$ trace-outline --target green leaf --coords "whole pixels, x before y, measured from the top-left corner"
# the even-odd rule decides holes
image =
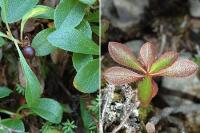
[[[73,66],[75,67],[76,71],[79,71],[81,67],[85,66],[87,63],[93,60],[93,56],[91,55],[81,54],[77,53],[73,53],[72,62],[73,60]]]
[[[100,23],[99,22],[99,17],[100,13],[99,10],[92,13],[88,13],[90,14],[85,18],[90,22]]]
[[[91,54],[98,55],[99,53],[99,49],[98,45],[89,38],[83,33],[80,31],[76,29],[70,28],[59,28],[61,29],[57,30],[49,35],[48,37],[48,41],[54,46],[68,51],[79,53],[87,54]]]
[[[80,24],[80,23],[82,20],[85,14],[84,9],[85,9],[85,5],[81,3],[77,0],[62,0],[56,8],[55,10],[55,14],[54,18],[55,22],[55,26],[57,29],[61,27],[62,24],[62,27],[73,28]]]
[[[20,59],[21,66],[24,74],[25,76],[26,83],[25,92],[25,97],[28,105],[30,106],[37,102],[37,101],[40,97],[41,93],[40,83],[37,78],[36,76],[31,69],[27,63],[21,51],[20,50],[18,45],[16,45],[17,49]]]
[[[152,79],[150,77],[146,76],[143,80],[139,82],[138,87],[138,91],[139,99],[141,103],[142,107],[147,107],[151,101],[152,97],[153,90],[152,87],[153,87],[152,83]]]
[[[99,26],[92,26],[92,31],[98,36],[100,36],[99,31]]]
[[[11,128],[11,129],[16,131],[17,132],[24,132],[25,130],[24,125],[22,121],[23,120],[18,119],[14,119],[8,118],[9,119],[4,119],[0,121],[0,125],[1,124],[7,127],[7,128]]]
[[[56,47],[52,46],[52,44],[48,42],[47,38],[49,34],[51,34],[54,30],[53,28],[50,28],[43,30],[38,33],[34,38],[32,42],[31,46],[35,49],[37,57],[38,56],[44,56],[49,54],[55,50],[55,48]]]
[[[83,67],[80,68],[82,69],[80,69],[75,77],[73,84],[74,84],[75,88],[84,93],[92,93],[98,90],[99,86],[99,59],[94,59],[96,60],[91,61]]]
[[[0,98],[2,98],[6,97],[10,95],[11,92],[12,94],[12,90],[8,89],[10,88],[4,87],[0,87]]]
[[[150,73],[155,73],[170,66],[171,65],[176,61],[178,57],[178,53],[171,51],[172,52],[167,52],[160,56],[160,58],[153,63],[150,70]]]
[[[92,32],[89,22],[85,20],[84,20],[75,28],[77,29],[81,32],[85,34],[85,36],[86,36],[91,39],[92,39]]]
[[[86,107],[86,103],[85,105],[84,99],[80,99],[80,104],[81,116],[83,120],[83,122],[84,128],[86,133],[89,133],[90,129],[90,124],[93,123],[92,117],[87,108]]]
[[[88,5],[92,5],[97,1],[95,0],[78,0],[81,2]]]
[[[55,123],[60,123],[62,118],[63,110],[61,105],[57,101],[50,99],[46,98],[42,98],[38,100],[38,102],[31,107],[32,111],[41,117],[50,122]]]
[[[53,17],[54,10],[53,8],[46,6],[39,5],[37,6],[25,14],[22,19],[21,26],[21,32],[22,34],[26,21],[27,23],[28,19],[35,17],[42,18],[53,19],[54,15]]]
[[[1,48],[4,44],[5,46],[5,41],[1,36],[0,39],[0,46]]]
[[[6,22],[7,19],[8,24],[9,23],[13,23],[18,21],[30,10],[34,7],[35,7],[38,2],[38,0],[4,0],[4,2],[1,2],[1,7],[4,8],[5,8],[5,12],[2,12],[2,17],[4,22]],[[6,15],[6,19],[5,18]]]

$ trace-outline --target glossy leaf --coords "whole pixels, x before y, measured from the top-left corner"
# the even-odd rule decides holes
[[[73,60],[73,65],[76,70],[77,71],[78,71],[87,64],[91,61],[93,60],[93,56],[92,55],[82,54],[77,53],[73,53],[72,62]]]
[[[99,49],[98,45],[89,38],[83,33],[80,31],[76,29],[68,28],[59,28],[61,29],[57,30],[48,36],[48,40],[53,46],[69,51],[77,53],[90,54],[98,55],[99,53]]]
[[[62,27],[67,28],[65,27],[69,28],[73,28],[79,25],[83,18],[85,14],[84,9],[85,9],[85,5],[81,3],[77,0],[62,0],[56,8],[55,11],[54,22],[55,20],[55,25],[57,29],[61,27],[62,24]]]
[[[78,0],[81,2],[88,5],[92,5],[97,1],[95,0]]]
[[[167,52],[162,55],[161,55],[159,59],[155,61],[156,62],[152,64],[150,71],[150,73],[155,73],[161,70],[162,69],[164,69],[168,67],[174,63],[177,59],[178,57],[178,53],[171,51],[172,52]]]
[[[75,76],[73,84],[74,84],[75,88],[84,93],[91,93],[96,92],[99,88],[99,59],[94,59],[96,60],[91,61],[79,70],[76,76]]]
[[[21,66],[25,77],[26,83],[25,96],[27,104],[30,106],[37,102],[37,101],[40,97],[41,93],[40,83],[36,76],[31,69],[27,63],[23,55],[18,46],[19,45],[16,45],[17,49],[20,59]]]
[[[42,98],[38,100],[38,102],[31,107],[31,110],[38,115],[48,121],[54,123],[60,123],[62,118],[63,110],[61,105],[57,101],[50,99],[46,98]]]
[[[151,88],[153,87],[152,80],[150,77],[146,76],[143,80],[138,83],[138,93],[139,99],[141,103],[142,108],[143,107],[147,107],[149,104],[152,98],[153,89]]]
[[[0,126],[2,124],[3,125],[7,127],[7,128],[11,128],[11,129],[16,131],[17,132],[24,132],[25,130],[24,125],[22,121],[23,120],[18,119],[14,119],[8,118],[9,119],[4,119],[0,121]]]
[[[92,13],[88,13],[90,14],[85,18],[90,22],[94,22],[99,23],[99,17],[100,13],[99,10]]]
[[[113,59],[113,60],[122,65],[135,69],[140,71],[144,71],[142,67],[139,62],[138,62],[136,58],[133,54],[131,50],[125,45],[115,42],[111,42],[108,44],[108,48],[110,55]]]
[[[52,45],[50,42],[48,42],[47,38],[49,34],[51,34],[54,30],[53,28],[49,28],[44,30],[43,30],[38,33],[34,38],[31,45],[35,50],[36,52],[36,56],[44,56],[49,54],[55,50],[55,47],[53,46]]]
[[[2,12],[2,17],[4,22],[7,21],[9,23],[13,23],[18,21],[30,10],[34,7],[35,7],[38,2],[38,0],[2,0],[5,2],[1,2],[1,7],[4,6],[5,8],[5,12],[6,13]],[[6,20],[5,18],[6,15]]]
[[[103,75],[106,81],[112,84],[117,85],[121,85],[130,83],[138,80],[142,78],[143,76],[136,73],[128,69],[121,67],[112,67],[108,69],[104,72],[104,75]]]
[[[21,32],[22,34],[25,25],[28,20],[29,19],[35,17],[42,17],[46,18],[53,19],[53,17],[54,9],[50,7],[41,5],[39,5],[37,6],[25,14],[22,19],[21,26]]]
[[[152,81],[152,90],[153,88],[152,92],[153,90],[152,94],[152,98],[156,96],[158,92],[158,87],[157,83],[153,80]]]
[[[77,29],[81,32],[85,34],[85,36],[86,36],[91,39],[92,39],[92,32],[89,22],[85,20],[84,20],[75,28]]]
[[[146,67],[148,69],[149,69],[155,60],[156,58],[156,49],[154,45],[148,42],[146,43],[141,47],[140,54],[142,61]]]
[[[12,92],[13,91],[6,87],[0,87],[0,98],[3,98],[9,96]]]
[[[158,72],[158,76],[163,76],[178,77],[184,77],[189,76],[195,73],[198,69],[198,65],[194,63],[194,62],[187,59],[181,59],[177,60],[174,64],[167,68]]]

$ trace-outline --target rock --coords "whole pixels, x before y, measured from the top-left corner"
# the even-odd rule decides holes
[[[102,0],[102,12],[103,16],[104,16],[110,20],[113,26],[118,28],[124,31],[130,30],[130,27],[134,25],[135,24],[139,23],[141,19],[144,12],[145,6],[146,8],[149,4],[149,1],[147,0],[123,0],[123,2],[120,0]]]
[[[132,50],[135,55],[138,55],[141,48],[144,43],[144,41],[140,40],[134,40],[124,43]]]
[[[191,16],[196,17],[200,17],[200,1],[198,0],[189,0],[190,6],[190,12]]]
[[[164,77],[163,79],[162,86],[168,89],[182,92],[183,93],[189,94],[198,98],[200,98],[200,81],[197,75],[194,74],[194,75],[188,77],[182,78],[174,78]]]
[[[171,106],[178,106],[184,104],[189,104],[194,103],[192,101],[184,99],[178,96],[166,95],[162,95],[162,97],[165,101],[165,102]]]

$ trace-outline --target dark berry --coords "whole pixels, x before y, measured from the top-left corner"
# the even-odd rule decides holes
[[[23,55],[26,56],[24,57],[28,59],[34,57],[35,56],[35,52],[34,48],[33,48],[29,46],[26,46],[22,49]]]

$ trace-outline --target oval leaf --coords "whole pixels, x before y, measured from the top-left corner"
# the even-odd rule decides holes
[[[7,127],[5,128],[10,128],[16,132],[24,132],[25,130],[24,125],[22,121],[23,120],[18,119],[14,119],[8,118],[9,119],[4,119],[0,121],[0,125],[1,124],[5,126]]]
[[[160,58],[153,63],[150,70],[150,73],[155,73],[161,70],[161,69],[165,69],[166,68],[173,64],[177,59],[178,58],[178,54],[177,52],[169,51],[171,52],[167,52],[160,56]]]
[[[69,51],[79,53],[87,54],[91,54],[98,55],[99,53],[99,48],[97,44],[89,38],[83,33],[80,31],[76,29],[68,28],[64,27],[66,28],[61,28],[52,33],[48,36],[48,40],[53,46]]]
[[[75,28],[77,29],[83,33],[89,38],[92,39],[92,32],[89,22],[85,20],[84,20]]]
[[[38,115],[46,120],[50,121],[48,122],[56,123],[60,123],[62,118],[63,110],[61,105],[57,101],[50,99],[46,98],[42,98],[38,100],[38,102],[31,107],[32,111]]]
[[[119,67],[112,67],[108,69],[104,72],[104,77],[106,81],[115,85],[121,85],[130,83],[138,80],[142,78],[143,76],[136,73],[132,71],[125,68]]]
[[[55,48],[56,47],[52,46],[52,44],[48,42],[47,38],[49,34],[50,34],[55,30],[51,28],[49,28],[44,30],[43,30],[38,33],[34,38],[32,42],[31,46],[35,49],[37,57],[38,56],[44,56],[49,54],[55,50]]]
[[[93,56],[91,55],[81,54],[77,53],[73,53],[72,59],[74,68],[77,70],[75,71],[78,71],[87,64],[91,61],[93,60]]]
[[[1,7],[5,8],[5,9],[2,13],[2,17],[4,22],[13,23],[18,21],[30,10],[34,7],[35,7],[39,0],[4,0],[4,2],[1,2]]]
[[[22,35],[25,24],[28,20],[29,19],[37,16],[42,17],[41,15],[43,15],[43,17],[48,18],[54,19],[51,17],[53,17],[54,9],[50,7],[46,6],[39,5],[37,6],[25,14],[22,19],[21,26],[21,33]]]
[[[135,69],[140,71],[144,71],[142,67],[135,57],[132,52],[127,46],[120,43],[114,42],[109,42],[108,47],[108,48],[110,55],[113,59],[113,60],[122,65]]]
[[[194,63],[194,62],[187,59],[182,59],[178,60],[171,66],[163,70],[162,70],[159,72],[158,73],[159,76],[163,76],[178,77],[184,77],[189,76],[196,72],[198,69],[198,65]]]
[[[73,84],[74,84],[75,88],[84,93],[91,93],[96,92],[99,88],[99,59],[94,59],[96,60],[91,61],[79,70],[76,76],[75,76]]]
[[[21,66],[24,74],[25,76],[26,83],[25,96],[26,100],[28,105],[30,106],[37,102],[37,101],[40,97],[41,93],[40,83],[36,76],[31,69],[27,63],[21,51],[20,50],[18,45],[16,45],[17,49],[20,59]]]
[[[138,87],[138,93],[139,99],[141,103],[142,108],[143,107],[147,107],[151,101],[153,92],[152,86],[153,88],[152,79],[150,77],[146,76],[143,80],[139,82]]]
[[[2,98],[6,97],[10,95],[11,92],[12,94],[12,90],[8,89],[10,88],[4,87],[0,87],[0,98]]]
[[[81,3],[77,0],[62,0],[56,8],[55,10],[55,14],[54,18],[55,22],[55,26],[57,29],[61,27],[61,25],[64,27],[68,27],[73,28],[80,24],[80,23],[82,20],[85,14],[84,9],[85,9],[85,5]]]
[[[140,54],[142,61],[146,67],[147,69],[148,71],[155,60],[156,58],[156,49],[154,45],[148,42],[146,43],[141,47]]]

